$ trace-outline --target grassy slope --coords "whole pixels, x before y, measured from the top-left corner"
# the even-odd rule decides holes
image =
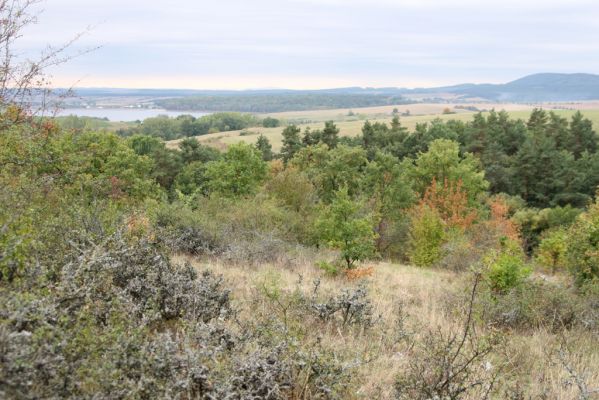
[[[352,137],[361,133],[361,129],[366,119],[373,121],[390,122],[393,106],[386,106],[351,110],[357,115],[348,116],[348,110],[320,110],[300,112],[290,112],[269,114],[274,117],[298,123],[303,130],[307,127],[314,129],[322,128],[324,121],[329,120],[334,120],[340,129],[340,135]],[[400,113],[410,109],[411,116],[401,117],[402,125],[413,131],[417,123],[429,122],[436,118],[447,120],[453,119],[464,121],[470,121],[475,113],[468,111],[456,109],[456,114],[442,115],[443,108],[453,105],[441,104],[414,104],[397,106]],[[219,148],[223,148],[231,144],[240,142],[255,143],[260,133],[268,138],[276,151],[280,151],[282,138],[281,134],[283,127],[277,128],[249,128],[250,135],[239,136],[241,131],[234,131],[205,135],[197,138],[201,142]],[[506,110],[515,118],[527,119],[533,106],[510,104],[475,104],[480,109],[487,109]],[[593,121],[594,127],[599,127],[599,104],[590,103],[582,111],[585,116]],[[552,110],[563,117],[570,118],[575,110]],[[169,147],[176,148],[179,140],[167,142]]]
[[[362,331],[354,335],[331,330],[322,335],[322,341],[343,352],[355,352],[373,360],[357,369],[355,376],[357,389],[355,399],[393,399],[393,384],[399,371],[407,365],[411,352],[407,343],[389,347],[380,335],[392,334],[398,329],[389,322],[394,320],[398,302],[403,303],[403,310],[407,316],[406,325],[418,341],[420,333],[427,329],[460,330],[464,315],[461,310],[448,309],[448,300],[453,297],[466,295],[470,277],[467,273],[460,274],[442,270],[426,269],[387,263],[377,263],[373,276],[365,280],[375,309],[374,315],[381,315],[382,330]],[[224,276],[228,287],[232,289],[233,300],[242,318],[253,318],[256,313],[271,312],[267,302],[256,304],[255,294],[260,291],[266,281],[272,281],[274,276],[283,292],[292,293],[297,287],[298,278],[301,274],[304,289],[309,292],[311,283],[316,279],[321,279],[321,288],[326,292],[337,293],[344,288],[353,285],[344,278],[332,278],[324,276],[308,259],[292,269],[269,265],[255,267],[226,265],[218,262],[203,262],[189,257],[178,257],[180,261],[189,261],[200,270],[211,269]],[[561,366],[548,361],[548,349],[557,346],[560,335],[541,329],[524,333],[508,333],[505,349],[512,363],[513,373],[526,377],[529,382],[526,392],[533,398],[542,398],[542,393],[549,394],[549,398],[577,399],[576,386],[565,384],[569,378],[568,372]],[[573,331],[567,334],[578,339],[578,357],[571,367],[578,371],[587,371],[586,382],[592,387],[599,387],[599,350],[590,334]]]

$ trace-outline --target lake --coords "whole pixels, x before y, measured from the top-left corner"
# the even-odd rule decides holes
[[[71,115],[92,117],[101,118],[107,118],[111,121],[117,122],[142,120],[160,115],[167,115],[170,117],[175,117],[184,114],[192,115],[193,117],[199,117],[211,114],[208,112],[196,112],[174,111],[170,111],[162,109],[147,109],[125,108],[67,108],[59,112],[57,116],[66,116]]]

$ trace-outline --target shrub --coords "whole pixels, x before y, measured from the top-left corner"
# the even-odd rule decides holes
[[[156,216],[156,224],[158,233],[157,237],[158,241],[172,251],[195,255],[209,255],[218,254],[223,251],[223,239],[219,234],[203,223],[200,217],[189,208],[182,204],[176,204],[166,205],[158,209]]]
[[[340,272],[340,268],[339,270],[338,266],[333,263],[323,260],[322,261],[318,261],[316,264],[318,268],[325,272],[325,274],[329,275],[330,276],[337,276]]]
[[[97,244],[82,238],[71,247],[70,261],[60,270],[60,276],[49,291],[46,287],[29,286],[26,290],[0,290],[0,301],[4,306],[0,314],[0,346],[3,350],[0,395],[7,398],[66,398],[111,397],[116,393],[126,398],[148,397],[171,398],[193,393],[197,397],[211,391],[205,362],[209,363],[210,355],[220,351],[227,335],[217,328],[217,321],[230,316],[229,292],[223,288],[221,279],[207,272],[199,276],[189,265],[175,266],[153,246],[143,240],[129,241],[117,234],[102,238]],[[180,335],[188,335],[203,338],[201,352]],[[172,335],[167,327],[176,328],[184,321],[186,326],[185,332]],[[211,324],[215,329],[206,329]]]
[[[599,311],[597,307],[599,296],[592,294],[583,295],[572,289],[556,283],[538,280],[529,280],[499,295],[493,291],[483,292],[477,305],[477,312],[482,320],[494,326],[510,329],[528,330],[537,329],[549,329],[556,332],[575,327],[593,331],[599,328]]]
[[[464,397],[482,399],[489,399],[493,392],[495,383],[502,369],[502,365],[492,365],[497,362],[491,358],[491,353],[499,343],[499,338],[495,336],[478,336],[473,325],[474,305],[478,283],[478,277],[473,287],[462,329],[445,333],[440,326],[436,331],[432,329],[424,333],[424,337],[413,350],[413,354],[406,369],[398,376],[395,386],[396,398],[400,400],[459,399]]]
[[[546,208],[541,210],[528,208],[517,211],[513,216],[513,220],[519,225],[522,238],[524,242],[524,247],[527,254],[531,254],[538,245],[542,237],[542,233],[547,230],[570,226],[575,220],[582,210],[568,206],[562,207]]]
[[[411,262],[418,266],[426,267],[432,265],[440,260],[442,256],[442,246],[445,240],[445,232],[443,222],[436,211],[427,206],[419,205],[412,210],[411,225],[409,235],[409,257]]]
[[[599,280],[599,200],[588,209],[589,210],[579,216],[576,221],[569,230],[568,248],[566,254],[566,264],[570,269],[578,285],[582,285],[587,282]]]
[[[278,237],[273,233],[249,232],[241,237],[228,238],[225,246],[220,256],[221,259],[237,265],[247,264],[252,265],[256,265],[274,263],[284,265],[288,265],[292,264],[295,246],[285,241]]]
[[[442,257],[436,264],[438,267],[458,272],[461,271],[465,271],[474,266],[479,262],[482,257],[483,249],[476,247],[469,238],[468,236],[460,234],[452,234],[441,247]]]
[[[230,312],[229,301],[229,292],[222,289],[222,280],[207,272],[198,277],[197,273],[190,265],[174,266],[150,244],[142,240],[131,246],[118,235],[107,239],[101,246],[90,246],[74,261],[63,267],[61,281],[67,296],[76,299],[82,295],[87,297],[101,299],[110,298],[119,300],[130,307],[129,314],[149,322],[183,317],[193,320],[209,321]],[[70,306],[67,301],[64,306]]]
[[[343,327],[354,325],[362,326],[367,328],[372,326],[375,322],[373,314],[373,307],[368,297],[368,292],[364,286],[359,286],[354,289],[343,289],[340,294],[330,298],[324,302],[319,302],[316,298],[320,285],[320,281],[316,281],[312,298],[310,302],[310,309],[321,321],[329,323],[333,322]]]
[[[565,229],[555,229],[544,234],[538,247],[536,253],[536,260],[540,265],[550,267],[552,273],[556,273],[557,269],[565,265],[566,261],[567,241],[568,241],[567,232]]]
[[[521,284],[531,273],[531,269],[527,267],[524,261],[524,256],[518,245],[508,240],[503,246],[502,250],[498,252],[492,251],[486,255],[484,262],[486,268],[485,275],[488,283],[495,292],[504,292]]]

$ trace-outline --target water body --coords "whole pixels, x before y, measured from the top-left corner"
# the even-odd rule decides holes
[[[191,115],[197,118],[202,116],[209,115],[209,112],[196,112],[174,111],[170,111],[162,109],[147,109],[125,108],[67,108],[58,113],[59,116],[66,116],[71,115],[92,117],[101,118],[107,118],[111,121],[116,122],[142,120],[160,115],[166,115],[170,117],[176,117],[182,114]]]

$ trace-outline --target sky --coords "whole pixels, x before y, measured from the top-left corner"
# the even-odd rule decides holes
[[[258,0],[174,0],[169,2],[148,0],[44,0],[40,7],[39,23],[27,29],[18,45],[23,54],[33,54],[47,45],[59,45],[80,32],[89,30],[72,49],[73,53],[82,49],[99,48],[76,58],[52,71],[54,86],[150,88],[229,89],[279,88],[308,89],[355,86],[370,87],[427,87],[470,82],[504,83],[537,72],[578,72],[599,73],[599,0]]]

